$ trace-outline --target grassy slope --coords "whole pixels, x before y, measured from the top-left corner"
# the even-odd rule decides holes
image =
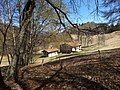
[[[101,48],[101,50],[109,49],[116,48],[120,48],[120,31],[115,31],[115,32],[108,34],[106,34],[105,38],[106,36],[106,46]]]
[[[112,49],[116,48],[120,48],[120,31],[115,31],[115,32],[107,34],[105,34],[105,45],[98,45],[97,42],[97,36],[95,36],[97,35],[93,36],[93,44],[91,46],[84,48],[82,48],[86,51],[91,51],[104,50]]]
[[[7,56],[4,56],[1,64],[0,67],[4,66],[9,65]],[[0,57],[1,59],[1,55]]]

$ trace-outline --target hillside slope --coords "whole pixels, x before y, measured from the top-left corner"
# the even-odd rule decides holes
[[[115,32],[108,34],[105,35],[106,40],[105,38],[106,42],[105,40],[105,46],[100,49],[102,50],[116,48],[120,48],[120,31],[115,31]]]
[[[115,48],[120,48],[120,31],[117,31],[107,34],[104,35],[105,41],[104,45],[98,45],[98,36],[96,35],[92,36],[92,44],[87,47],[83,48],[83,50],[88,51],[102,50],[114,49]],[[100,34],[99,37],[102,37]],[[100,42],[100,41],[99,40],[99,42]]]

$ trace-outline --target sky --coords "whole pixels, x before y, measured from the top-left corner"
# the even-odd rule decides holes
[[[73,6],[68,3],[70,0],[65,0],[65,2],[69,7],[70,14],[69,12],[68,14],[69,18],[72,22],[81,24],[82,23],[91,22],[102,23],[106,23],[107,22],[102,16],[101,18],[102,14],[101,16],[100,12],[98,16],[96,10],[95,12],[96,8],[95,1],[93,0],[83,0],[83,3],[79,3],[80,1],[81,0],[76,0],[76,5],[78,6],[77,9],[77,13],[76,11],[75,13],[76,9],[74,10],[73,11],[73,7],[70,6]],[[101,6],[102,0],[99,0],[99,7],[100,5],[99,9],[102,9],[100,8]]]
[[[96,10],[95,0],[68,0],[64,0],[65,5],[67,5],[66,8],[67,6],[69,11],[68,15],[69,19],[74,23],[83,24],[81,23],[91,22],[102,23],[100,22],[104,23],[107,22],[105,19],[101,17],[96,15],[96,13],[95,8]],[[73,4],[73,2],[71,6],[70,1],[76,1],[75,3],[76,9]],[[99,0],[99,5],[100,5],[103,0]],[[79,2],[81,1],[81,3]]]

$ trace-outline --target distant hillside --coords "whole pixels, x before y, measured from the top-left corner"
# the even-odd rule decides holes
[[[99,40],[98,42],[98,36],[96,35],[92,36],[92,44],[85,48],[84,49],[84,50],[88,50],[92,51],[97,50],[105,50],[117,48],[120,48],[120,31],[114,31],[116,32],[109,33],[104,35],[105,41],[104,45],[98,45]],[[101,38],[101,35],[100,36]]]
[[[86,23],[85,23],[79,26],[80,29],[93,29],[97,27],[99,25],[96,23],[92,22],[88,22]]]
[[[108,34],[105,35],[106,39],[105,43],[105,47],[102,47],[101,50],[109,49],[116,48],[120,48],[120,31],[115,31],[115,32]]]
[[[104,50],[105,49],[120,48],[120,31],[113,31],[115,32],[100,35],[93,35],[89,36],[83,35],[82,38],[80,36],[80,42],[82,46],[83,47],[87,47],[91,48],[95,50],[96,49],[100,49]],[[71,34],[72,38],[75,40],[79,39],[78,38],[78,35],[76,34]],[[81,42],[82,39],[82,44]],[[101,43],[103,44],[98,44]]]
[[[87,33],[89,33],[93,35],[93,34],[96,35],[102,32],[106,34],[109,33],[111,33],[115,31],[120,31],[120,24],[113,25],[109,25],[106,23],[98,23],[90,22],[86,22],[88,23],[79,24],[78,27],[80,30],[83,30]],[[69,27],[69,32],[72,34],[78,34],[78,30],[72,27]]]

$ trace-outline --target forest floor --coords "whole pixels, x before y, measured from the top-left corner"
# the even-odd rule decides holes
[[[42,65],[35,65],[22,68],[20,72],[20,78],[25,90],[120,90],[120,48],[115,49],[98,51],[85,55],[81,55],[73,57],[71,57],[67,59],[63,59],[56,61],[46,63]]]

